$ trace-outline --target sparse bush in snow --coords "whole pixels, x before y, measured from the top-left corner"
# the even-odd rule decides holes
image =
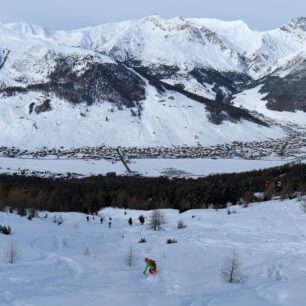
[[[301,199],[301,202],[300,206],[304,213],[306,213],[306,198],[302,198],[304,199]]]
[[[63,224],[63,217],[60,215],[59,215],[57,224],[59,225]]]
[[[11,233],[11,227],[9,226],[1,226],[0,224],[0,233],[4,234],[5,235],[10,235]]]
[[[277,264],[273,263],[267,269],[267,275],[269,279],[274,279],[278,281],[281,281],[282,279],[281,271],[282,267],[282,264],[280,263],[276,265]]]
[[[242,269],[240,259],[238,254],[235,248],[232,254],[232,255],[225,259],[224,265],[221,269],[221,275],[224,280],[229,283],[242,283],[246,280],[246,276],[242,274]]]
[[[175,239],[169,239],[171,238],[167,239],[166,243],[168,244],[172,244],[177,243],[177,240]]]
[[[86,256],[90,256],[91,254],[90,250],[88,249],[90,248],[86,248],[84,252],[85,257]]]
[[[6,251],[5,252],[5,258],[6,262],[11,263],[9,264],[14,264],[21,259],[21,254],[18,248],[14,242],[12,240],[7,247]]]
[[[166,224],[166,221],[164,216],[161,212],[160,210],[153,210],[149,218],[148,225],[149,223],[149,228],[155,231],[158,231],[162,229],[162,225]]]
[[[54,217],[53,215],[52,222],[54,223],[58,225],[58,226],[62,224],[63,223],[63,219],[61,215],[57,216],[56,214]]]
[[[135,264],[137,259],[134,249],[132,245],[131,244],[126,254],[125,255],[124,259],[125,263],[129,266],[131,266]]]
[[[27,211],[26,208],[22,207],[18,207],[20,208],[17,208],[17,214],[23,217],[25,217],[27,215]]]
[[[132,218],[131,217],[128,219],[128,223],[131,227],[133,223],[133,222]]]
[[[139,218],[138,218],[142,226],[145,222],[145,219],[143,215],[140,215]]]
[[[137,242],[142,243],[146,243],[146,241],[145,237],[141,237],[141,239]]]
[[[188,226],[183,222],[184,221],[180,219],[177,224],[177,228],[180,229],[186,228]]]
[[[29,211],[28,220],[32,220],[33,218],[38,217],[38,212],[34,209],[32,209]]]

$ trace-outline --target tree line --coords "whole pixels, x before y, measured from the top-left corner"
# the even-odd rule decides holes
[[[243,202],[247,203],[260,200],[268,200],[277,194],[282,198],[293,197],[299,192],[306,193],[306,164],[295,164],[261,170],[230,174],[218,174],[196,179],[188,178],[177,178],[157,177],[117,176],[112,173],[105,176],[96,176],[79,179],[49,178],[44,178],[32,176],[10,175],[0,175],[0,209],[7,207],[17,209],[19,213],[25,215],[25,209],[55,211],[75,211],[87,213],[95,213],[101,208],[110,206],[134,209],[145,209],[174,208],[183,211],[190,209],[212,207],[217,209],[225,207],[230,202],[234,205]],[[261,192],[263,197],[257,198],[257,192]]]

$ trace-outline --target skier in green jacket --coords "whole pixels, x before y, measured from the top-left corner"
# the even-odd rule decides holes
[[[149,272],[151,275],[155,275],[153,274],[157,273],[157,267],[155,261],[146,257],[145,260],[146,264],[145,269],[143,273],[144,274],[146,274],[146,272],[149,268]]]

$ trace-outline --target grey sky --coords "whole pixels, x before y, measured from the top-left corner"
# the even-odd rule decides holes
[[[241,19],[245,21],[252,27],[261,30],[274,28],[286,22],[295,17],[306,15],[306,0],[2,0],[0,12],[0,22],[5,23],[15,21],[21,21],[41,25],[49,29],[71,29],[104,23],[138,18],[157,13],[162,17],[172,17],[176,16],[216,18],[226,20],[232,20]]]

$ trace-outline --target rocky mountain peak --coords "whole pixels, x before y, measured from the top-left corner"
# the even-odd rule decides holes
[[[295,31],[296,30],[301,30],[306,32],[306,17],[298,17],[293,19],[287,24],[282,26],[280,29],[284,31],[291,32]]]

